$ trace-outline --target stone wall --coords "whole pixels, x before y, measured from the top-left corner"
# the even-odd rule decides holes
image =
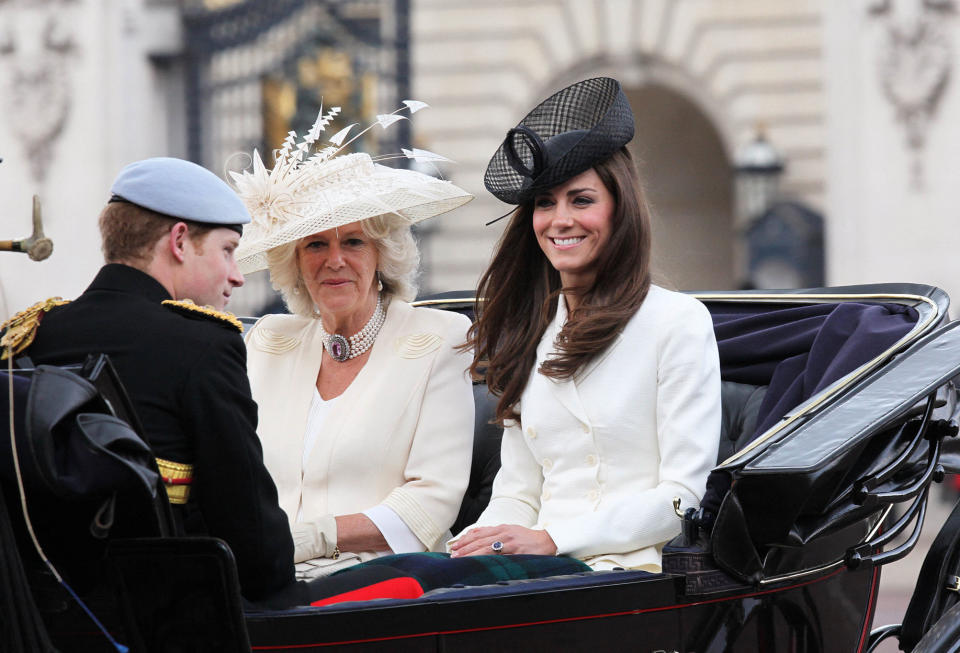
[[[459,163],[449,170],[449,177],[478,196],[472,204],[438,220],[424,253],[429,265],[426,286],[440,290],[473,286],[504,223],[487,228],[482,225],[510,208],[493,199],[482,187],[482,175],[489,158],[504,135],[535,103],[572,81],[596,75],[614,75],[631,93],[658,86],[684,98],[714,130],[728,165],[737,147],[750,139],[759,121],[788,161],[783,192],[823,211],[825,196],[825,120],[823,38],[824,3],[811,0],[703,1],[679,0],[495,0],[479,3],[464,0],[415,0],[412,29],[414,94],[434,107],[416,125],[422,146],[448,155]],[[638,118],[637,148],[646,169],[670,168],[672,175],[656,177],[668,196],[656,202],[658,188],[650,188],[661,229],[655,247],[664,261],[688,259],[693,266],[700,257],[687,255],[686,228],[671,235],[670,225],[709,221],[709,216],[686,215],[682,221],[671,218],[670,197],[682,197],[699,169],[673,159],[669,141],[685,139],[685,125],[660,122],[671,129],[643,133],[644,107],[634,105]],[[737,280],[735,253],[713,261],[693,279],[718,278],[721,286]],[[730,206],[720,229],[705,228],[731,252]],[[731,193],[732,179],[727,168],[714,164],[710,174]],[[643,156],[652,151],[658,160]]]
[[[955,257],[960,245],[958,232],[960,163],[960,79],[960,6],[955,2],[878,2],[838,3],[828,15],[825,32],[828,91],[828,209],[827,234],[829,279],[835,283],[910,281],[939,285],[957,301],[960,297],[960,268]]]
[[[478,196],[469,206],[423,224],[424,289],[443,290],[473,287],[504,224],[482,225],[509,210],[482,189],[486,163],[507,130],[541,99],[569,83],[593,75],[613,75],[624,83],[639,119],[635,148],[655,211],[655,249],[666,283],[683,288],[735,286],[741,278],[742,252],[738,248],[729,163],[760,122],[787,162],[783,193],[826,215],[827,279],[832,284],[910,280],[936,284],[958,294],[955,182],[960,156],[960,93],[956,78],[960,54],[960,15],[957,0],[736,0],[412,0],[412,97],[432,104],[413,121],[416,145],[455,159],[442,173]],[[146,156],[187,154],[178,2],[174,0],[10,0],[0,3],[0,219],[0,240],[29,235],[31,195],[42,197],[46,232],[54,241],[53,256],[39,264],[20,254],[0,253],[0,318],[50,294],[71,297],[81,292],[101,262],[95,221],[115,173],[126,163]]]
[[[185,154],[180,74],[168,55],[180,51],[178,10],[174,0],[118,3],[111,0],[20,0],[0,3],[0,158],[0,241],[30,235],[32,194],[41,196],[45,233],[54,241],[53,255],[39,263],[22,254],[0,252],[0,319],[48,296],[76,297],[85,288],[101,264],[96,217],[109,197],[109,185],[124,164],[150,156]]]

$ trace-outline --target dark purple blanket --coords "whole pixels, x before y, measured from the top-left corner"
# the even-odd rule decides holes
[[[714,304],[710,307],[717,337],[722,380],[757,385],[767,385],[768,389],[758,413],[755,436],[764,432],[778,421],[791,409],[840,378],[877,356],[895,343],[914,327],[919,317],[915,309],[899,305],[854,303],[812,305],[796,307],[771,307],[768,311],[757,313],[763,307],[753,304]],[[715,515],[723,498],[730,486],[730,476],[725,472],[713,472],[708,479],[706,492],[701,505],[707,512]]]
[[[734,306],[714,305],[712,312],[720,357],[722,379],[769,387],[758,416],[756,434],[762,433],[775,423],[789,410],[861,365],[871,360],[903,337],[918,321],[917,311],[911,308],[892,304],[843,303],[784,308],[759,314],[746,312],[758,310],[756,303],[740,312]]]

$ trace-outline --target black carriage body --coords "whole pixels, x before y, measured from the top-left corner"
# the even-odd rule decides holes
[[[388,601],[292,612],[287,615],[258,614],[247,615],[247,628],[255,650],[273,651],[296,650],[419,651],[631,651],[859,651],[867,643],[879,576],[876,569],[853,572],[841,570],[797,583],[761,589],[745,585],[729,585],[724,592],[697,595],[684,592],[684,576],[670,573],[653,577],[627,572],[598,572],[595,578],[568,578],[537,582],[540,587],[518,585],[470,590],[403,603]]]
[[[258,651],[325,650],[454,651],[486,650],[773,651],[863,651],[867,650],[882,564],[907,554],[910,547],[882,553],[888,537],[879,531],[892,503],[911,504],[907,515],[921,513],[947,425],[934,419],[943,409],[932,398],[960,369],[960,331],[944,324],[949,299],[936,288],[905,283],[804,291],[699,293],[718,323],[733,314],[746,331],[717,340],[744,336],[774,315],[799,308],[824,315],[841,306],[889,307],[888,314],[910,316],[901,332],[888,332],[880,349],[820,377],[821,385],[781,414],[769,409],[777,402],[765,397],[769,425],[758,428],[759,397],[776,385],[750,384],[723,363],[726,452],[715,473],[730,483],[729,491],[719,493],[712,536],[706,536],[704,514],[687,511],[684,532],[664,549],[664,574],[625,571],[591,572],[574,576],[433,591],[416,600],[380,600],[239,615],[239,589],[230,575],[232,562],[228,547],[178,548],[165,538],[119,543],[114,552],[120,582],[117,586],[131,641],[146,650],[160,650],[163,633],[196,626],[196,609],[184,596],[206,595],[235,630],[245,624],[251,648]],[[470,523],[485,501],[498,460],[497,431],[478,418],[473,474],[459,523]],[[170,574],[199,563],[220,572],[202,579],[186,573],[166,590],[142,586],[136,570],[152,564]],[[221,632],[225,623],[211,623],[192,638],[197,650],[246,650],[245,638]],[[97,638],[75,620],[46,619],[60,642],[85,642],[83,650],[97,650]],[[471,313],[470,298],[458,293],[423,301],[425,305]],[[489,415],[489,398],[480,386],[477,393],[479,413]],[[908,523],[896,522],[890,532],[904,531]],[[137,596],[150,591],[149,603]]]

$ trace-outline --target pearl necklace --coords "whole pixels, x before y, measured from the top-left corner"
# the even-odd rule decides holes
[[[324,347],[334,360],[341,362],[357,357],[367,351],[373,344],[385,320],[385,312],[382,301],[382,297],[378,295],[375,311],[364,327],[354,335],[348,338],[340,334],[329,334],[325,329],[321,318],[319,327]]]

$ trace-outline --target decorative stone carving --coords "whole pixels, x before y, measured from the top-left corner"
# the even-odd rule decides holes
[[[908,147],[911,152],[911,182],[915,190],[923,188],[923,158],[927,135],[951,76],[953,55],[949,32],[944,27],[944,18],[956,12],[954,0],[922,0],[913,5],[917,10],[906,16],[895,13],[892,0],[882,0],[869,7],[870,14],[883,21],[886,29],[878,62],[879,80],[885,97],[893,107],[897,121],[903,126]]]
[[[0,106],[2,110],[0,121],[5,122],[22,146],[34,180],[40,184],[44,181],[54,145],[66,123],[71,107],[70,60],[77,50],[71,13],[65,10],[77,0],[0,0]]]

